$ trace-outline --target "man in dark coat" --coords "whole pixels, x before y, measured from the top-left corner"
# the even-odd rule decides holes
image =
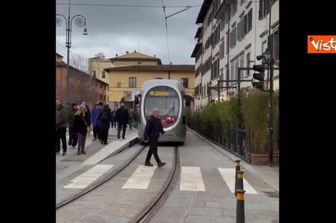
[[[159,118],[159,110],[154,108],[152,116],[151,115],[149,119],[148,120],[146,124],[144,135],[144,140],[147,142],[149,138],[149,144],[150,146],[147,155],[145,163],[145,166],[152,166],[154,165],[150,163],[150,161],[152,154],[153,154],[156,161],[158,165],[158,167],[163,167],[166,163],[161,161],[158,155],[157,151],[158,139],[160,135],[160,133],[163,134],[165,133],[163,129],[161,121]]]
[[[70,110],[69,108],[68,120],[69,136],[69,140],[68,145],[73,147],[74,148],[77,144],[77,134],[73,129],[73,123],[75,116],[76,111],[77,113],[77,107],[76,103],[72,103],[71,106]]]
[[[125,108],[123,103],[122,105],[121,103],[121,107],[117,110],[116,114],[116,118],[118,125],[118,135],[117,133],[118,139],[120,139],[120,135],[121,127],[123,131],[122,134],[122,138],[125,139],[125,135],[126,127],[129,121],[129,114],[128,109]]]
[[[101,112],[98,117],[99,124],[101,133],[100,134],[101,139],[101,143],[105,145],[109,143],[107,141],[108,137],[108,133],[110,126],[110,122],[112,122],[112,115],[111,110],[107,104],[106,103],[103,107],[103,109]]]
[[[67,117],[65,109],[62,105],[57,99],[56,101],[56,152],[59,153],[60,151],[60,141],[62,141],[63,154],[61,155],[66,155],[67,149],[66,135],[67,121]]]

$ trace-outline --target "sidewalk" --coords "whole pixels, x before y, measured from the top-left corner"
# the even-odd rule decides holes
[[[117,131],[116,129],[110,129],[109,134],[108,141],[108,145],[103,145],[97,140],[92,142],[93,136],[89,134],[86,145],[86,150],[87,154],[79,156],[77,154],[77,146],[74,148],[68,145],[68,150],[66,156],[56,154],[56,174],[59,180],[69,175],[78,170],[84,166],[89,165],[94,165],[96,164],[118,150],[128,145],[130,141],[134,140],[138,134],[137,129],[127,129],[126,132],[125,139],[117,139],[116,135]]]
[[[198,136],[200,138],[205,141],[209,144],[214,148],[226,156],[233,161],[237,160],[241,160],[241,164],[242,168],[246,170],[257,177],[258,178],[263,181],[270,186],[279,193],[279,167],[260,166],[252,165],[251,165],[238,157],[217,145],[209,141],[204,137],[189,128],[187,129],[192,132]]]

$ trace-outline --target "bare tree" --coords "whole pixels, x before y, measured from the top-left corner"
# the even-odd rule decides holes
[[[87,65],[87,61],[84,56],[78,55],[72,55],[71,61],[71,65],[75,68],[83,71],[86,72]]]

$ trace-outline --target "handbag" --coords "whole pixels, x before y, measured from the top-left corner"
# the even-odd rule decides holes
[[[91,126],[88,126],[87,122],[82,118],[82,119],[84,122],[87,128],[87,134],[90,134],[91,130]]]

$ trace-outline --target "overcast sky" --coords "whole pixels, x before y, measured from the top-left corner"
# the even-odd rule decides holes
[[[117,54],[121,55],[128,51],[132,52],[135,50],[153,56],[154,54],[161,59],[164,64],[169,63],[166,33],[164,15],[162,8],[134,7],[123,7],[71,5],[71,16],[78,14],[83,15],[86,19],[87,27],[89,35],[82,35],[83,28],[78,28],[73,21],[72,32],[72,45],[71,50],[74,56],[78,55],[82,56],[86,59],[94,56],[100,52],[104,53],[107,58],[113,57]],[[190,57],[195,44],[194,36],[198,27],[195,23],[200,7],[194,7],[174,16],[168,18],[168,29],[170,60],[174,64],[194,64],[194,59]],[[71,0],[71,3],[90,4],[108,4],[131,5],[141,5],[162,6],[162,0]],[[66,59],[65,36],[65,24],[63,20],[62,26],[56,28],[56,50]],[[201,6],[203,0],[164,0],[165,6],[186,6],[188,5]],[[61,5],[58,3],[68,3],[68,0],[56,0],[56,12],[67,16],[68,12],[68,5]],[[166,8],[166,14],[170,15],[184,8]]]

